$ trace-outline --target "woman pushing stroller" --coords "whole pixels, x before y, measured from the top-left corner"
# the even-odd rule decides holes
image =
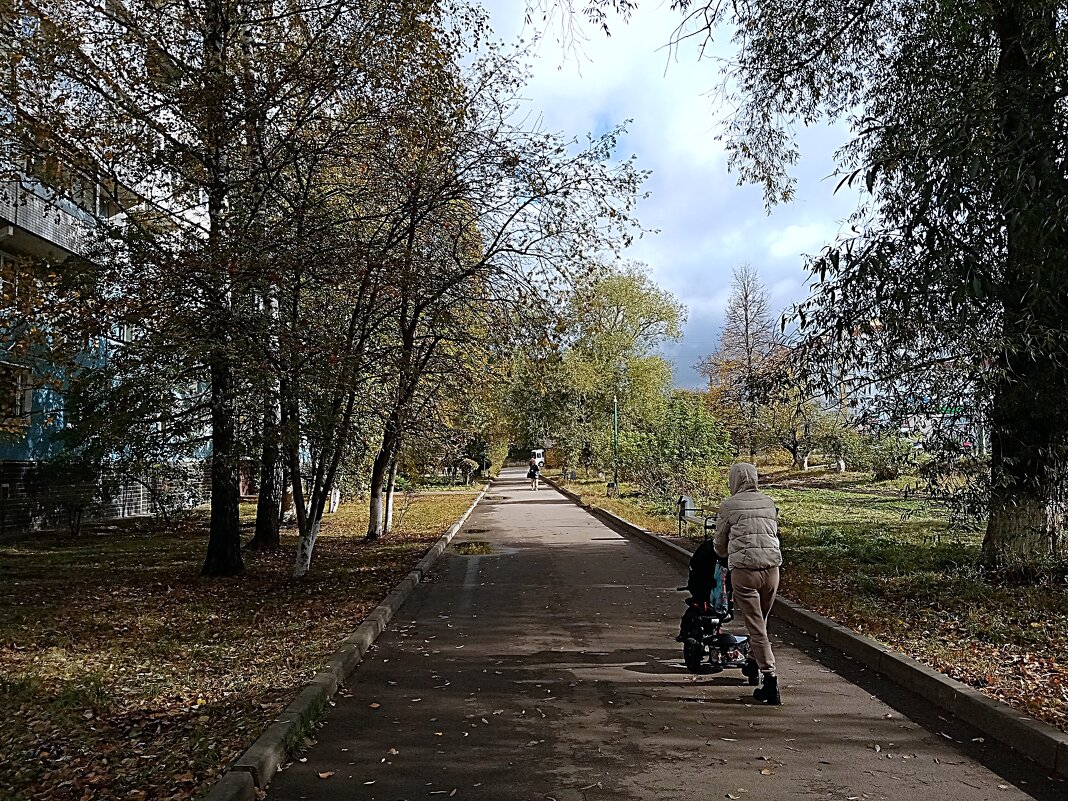
[[[777,511],[773,499],[759,491],[756,466],[746,463],[731,465],[728,482],[731,496],[720,505],[716,524],[714,547],[717,554],[728,559],[733,590],[734,606],[750,637],[750,653],[762,675],[762,685],[754,691],[754,698],[766,704],[776,705],[781,703],[773,654],[767,632],[766,621],[777,592],[782,561],[777,525]]]

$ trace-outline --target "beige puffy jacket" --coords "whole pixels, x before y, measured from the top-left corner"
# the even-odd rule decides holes
[[[719,556],[727,556],[729,568],[760,569],[776,567],[782,564],[777,524],[777,511],[773,499],[758,490],[757,470],[752,464],[738,463],[731,466],[729,474],[729,487],[732,494],[720,506],[716,523],[714,546]]]

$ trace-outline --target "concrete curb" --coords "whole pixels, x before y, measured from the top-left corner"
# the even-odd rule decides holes
[[[772,614],[786,623],[812,636],[971,725],[983,733],[1059,776],[1068,777],[1068,734],[981,693],[972,687],[949,677],[895,650],[780,596],[773,607]],[[618,532],[647,542],[686,566],[691,556],[690,551],[609,512],[582,502],[581,497],[546,478],[546,483]]]
[[[321,671],[301,689],[297,696],[211,789],[201,797],[201,801],[253,801],[258,791],[265,789],[293,748],[325,710],[330,699],[362,660],[367,651],[441,555],[489,489],[490,484],[486,484],[465,512],[439,539],[398,586],[367,616],[356,630],[342,641],[337,649],[325,662]]]

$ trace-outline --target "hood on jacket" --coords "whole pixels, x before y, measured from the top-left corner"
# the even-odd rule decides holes
[[[732,495],[742,492],[747,491],[757,490],[758,486],[757,468],[753,465],[748,463],[736,463],[730,466],[728,483],[730,491]]]

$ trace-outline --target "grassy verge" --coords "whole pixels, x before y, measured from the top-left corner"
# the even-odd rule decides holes
[[[206,788],[258,735],[334,647],[392,589],[472,501],[474,494],[416,497],[406,511],[398,531],[378,543],[365,543],[366,509],[348,504],[324,521],[311,574],[300,581],[289,578],[296,537],[284,535],[280,554],[246,554],[247,575],[235,580],[204,580],[197,577],[206,537],[204,517],[191,518],[165,531],[154,521],[132,521],[92,529],[78,541],[50,535],[0,548],[0,718],[0,798],[63,801],[186,799]]]
[[[779,505],[784,558],[782,594],[843,624],[886,643],[943,672],[1068,732],[1068,588],[1063,584],[1013,586],[979,568],[980,535],[951,532],[941,514],[926,501],[900,493],[907,481],[877,484],[856,475],[808,474],[781,472],[773,476],[768,491]],[[569,487],[590,502],[659,533],[675,534],[674,518],[623,487],[623,497],[606,500],[603,487],[574,481]]]

